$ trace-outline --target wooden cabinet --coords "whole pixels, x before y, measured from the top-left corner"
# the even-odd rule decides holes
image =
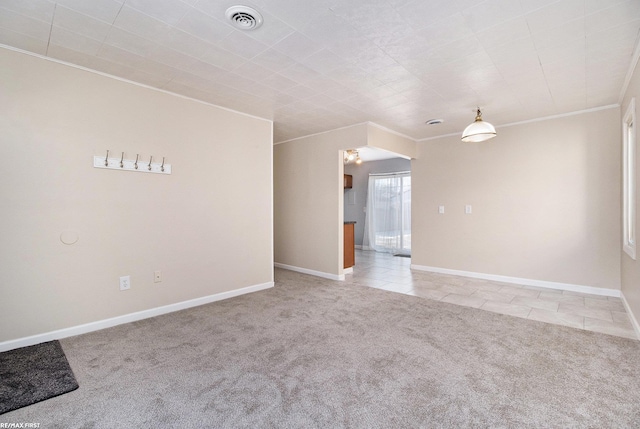
[[[355,223],[344,223],[344,268],[349,268],[355,265],[355,249],[354,226]]]
[[[344,189],[351,189],[352,187],[353,177],[354,176],[345,174],[344,177]]]

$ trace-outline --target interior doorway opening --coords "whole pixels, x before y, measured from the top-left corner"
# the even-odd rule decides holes
[[[353,267],[353,275],[358,276],[358,255],[369,254],[364,264],[369,265],[377,260],[374,254],[391,256],[395,260],[394,255],[406,257],[402,262],[409,266],[411,250],[411,160],[390,152],[368,148],[379,158],[367,159],[368,151],[358,150],[363,162],[359,164],[352,162],[344,164],[345,183],[344,196],[344,224],[352,223],[354,232],[355,263]],[[368,197],[371,182],[377,197]],[[372,225],[373,235],[366,233],[366,225]],[[344,273],[349,274],[352,270],[350,269]],[[368,234],[370,238],[365,238]]]

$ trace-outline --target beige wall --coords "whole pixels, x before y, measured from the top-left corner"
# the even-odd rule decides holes
[[[281,264],[336,276],[343,275],[342,259],[343,255],[342,244],[343,236],[343,202],[341,197],[343,192],[343,167],[341,150],[363,146],[366,142],[366,123],[354,126],[274,145],[274,232],[275,236],[274,251],[275,262]]]
[[[636,254],[638,259],[634,260],[625,252],[620,249],[621,259],[622,283],[622,292],[634,316],[636,323],[640,320],[640,255]],[[632,98],[636,97],[636,125],[638,122],[640,111],[640,67],[636,64],[632,78],[625,94],[621,108],[621,115],[617,126],[622,127],[622,117],[626,112]],[[636,212],[637,214],[640,210],[640,172],[636,170]],[[636,231],[640,225],[640,216],[636,214]],[[636,152],[636,163],[640,166],[640,158]],[[636,142],[640,137],[640,133],[638,133],[636,128]],[[622,147],[622,136],[617,144]],[[622,236],[622,231],[618,231],[618,235]],[[640,147],[638,142],[636,147]]]
[[[481,143],[462,143],[457,135],[418,143],[419,159],[412,161],[412,244],[412,264],[471,272],[610,289],[620,289],[620,109],[613,108],[583,114],[499,128],[497,138]],[[473,214],[464,213],[464,205],[472,205]],[[438,205],[445,205],[445,214],[438,214]]]
[[[368,138],[367,145],[376,148],[385,150],[394,153],[399,154],[408,159],[415,158],[417,155],[417,149],[416,142],[413,140],[390,131],[372,123],[368,123],[367,126]]]
[[[343,276],[343,167],[342,150],[378,145],[387,150],[395,150],[402,155],[409,156],[415,152],[415,142],[369,124],[357,125],[278,144],[274,148],[274,159],[275,263],[334,277]]]
[[[13,51],[0,48],[0,157],[2,161],[0,276],[0,342],[38,334],[272,281],[272,245],[271,122],[254,118]],[[172,175],[141,174],[92,168],[92,156],[105,154],[107,148],[117,157],[123,150],[130,159],[138,153],[146,160],[153,154],[155,161],[164,156],[173,169]],[[80,239],[75,245],[64,245],[59,235],[66,230],[76,231]],[[131,275],[132,289],[124,292],[119,291],[119,276]],[[153,271],[162,270],[163,282],[153,284]]]

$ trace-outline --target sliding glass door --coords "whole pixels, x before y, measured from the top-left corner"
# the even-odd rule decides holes
[[[389,174],[373,174],[369,176],[369,181],[364,233],[363,248],[387,253],[411,255],[411,177],[409,172]]]

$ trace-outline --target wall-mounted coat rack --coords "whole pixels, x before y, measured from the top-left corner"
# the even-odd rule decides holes
[[[153,162],[153,156],[149,156],[149,158],[144,160],[138,155],[136,155],[136,160],[124,159],[124,153],[123,151],[120,158],[110,158],[108,150],[105,156],[94,156],[93,161],[93,167],[126,171],[162,174],[171,174],[171,164],[164,163],[166,158],[162,157],[162,162]]]

